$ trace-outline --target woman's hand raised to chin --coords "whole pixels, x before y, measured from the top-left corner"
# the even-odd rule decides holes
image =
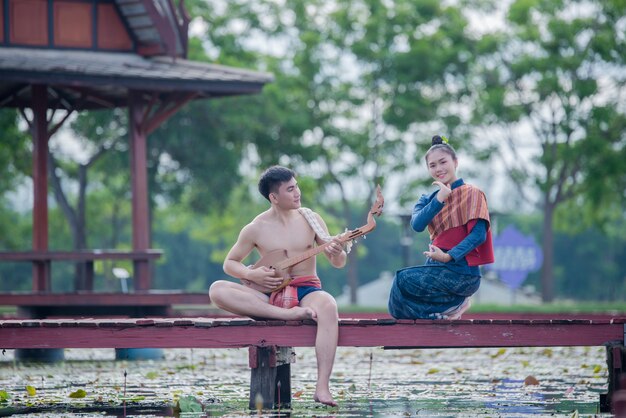
[[[446,202],[445,201],[452,192],[452,191],[449,185],[444,183],[440,181],[435,181],[431,184],[439,187],[439,191],[437,194],[436,198],[442,203]]]

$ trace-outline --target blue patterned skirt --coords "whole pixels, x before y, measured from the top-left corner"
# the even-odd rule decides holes
[[[439,265],[424,265],[404,268],[396,272],[390,294],[388,305],[389,312],[395,319],[436,319],[443,318],[442,314],[463,304],[467,298],[476,292],[480,285],[480,276],[467,275],[459,274]]]

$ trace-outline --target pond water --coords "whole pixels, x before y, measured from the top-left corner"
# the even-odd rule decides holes
[[[55,364],[27,364],[14,362],[12,349],[0,354],[0,416],[31,417],[90,417],[95,416],[144,417],[203,417],[207,416],[238,417],[250,416],[383,417],[427,416],[446,417],[542,417],[612,416],[599,413],[599,395],[607,390],[607,368],[604,347],[588,347],[391,350],[339,347],[330,388],[339,404],[337,408],[323,407],[312,401],[316,372],[313,348],[296,348],[297,360],[291,367],[292,381],[292,410],[250,412],[247,407],[250,375],[247,349],[164,349],[165,359],[160,361],[116,361],[114,350],[65,350],[66,361]],[[190,400],[199,402],[204,410],[200,413],[178,413],[175,405]]]

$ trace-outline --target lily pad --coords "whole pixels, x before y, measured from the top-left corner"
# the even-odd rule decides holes
[[[71,398],[76,399],[85,398],[87,395],[86,391],[82,389],[79,389],[75,391],[70,393],[69,396]]]

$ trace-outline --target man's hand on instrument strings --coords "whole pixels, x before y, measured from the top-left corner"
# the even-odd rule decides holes
[[[334,237],[326,247],[324,250],[326,253],[328,257],[335,257],[341,254],[344,250],[342,242],[336,237]]]
[[[444,183],[440,181],[435,181],[431,184],[440,188],[439,189],[439,190],[436,197],[441,203],[445,202],[445,201],[452,192],[452,191],[449,185]]]
[[[423,252],[424,255],[432,259],[433,260],[438,261],[444,263],[446,263],[452,260],[452,256],[444,252],[439,248],[438,247],[431,244],[429,246],[429,250]]]
[[[266,287],[269,291],[279,286],[283,281],[283,277],[274,277],[275,273],[275,269],[265,266],[260,266],[260,267],[249,270],[245,278],[261,286]]]

